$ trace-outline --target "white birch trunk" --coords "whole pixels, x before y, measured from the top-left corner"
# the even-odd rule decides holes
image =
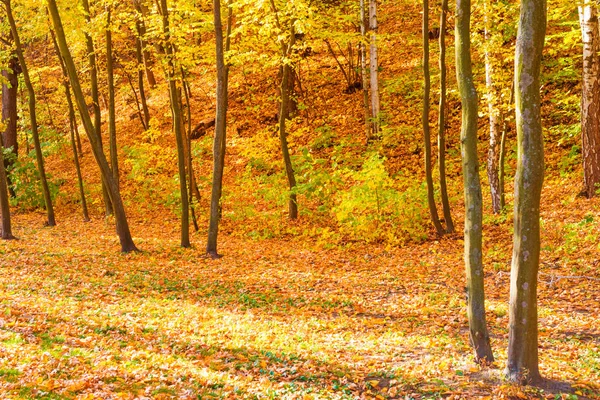
[[[377,135],[379,131],[379,122],[380,104],[378,82],[378,65],[377,44],[376,40],[378,27],[377,24],[377,13],[376,9],[377,5],[377,0],[369,0],[369,28],[371,36],[370,39],[370,76],[371,98],[371,107],[373,122],[372,126],[374,135]]]

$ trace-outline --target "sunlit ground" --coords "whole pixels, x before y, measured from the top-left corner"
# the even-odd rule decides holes
[[[203,258],[204,236],[193,236],[196,249],[179,250],[175,232],[164,232],[160,226],[132,225],[141,254],[121,255],[111,224],[99,219],[85,225],[76,217],[61,216],[57,228],[43,228],[40,215],[17,215],[13,221],[18,241],[0,242],[0,397],[9,399],[218,398],[314,399],[480,397],[598,398],[600,377],[599,268],[586,274],[590,279],[555,277],[580,275],[565,265],[543,265],[540,286],[540,365],[543,376],[573,385],[573,395],[510,386],[501,380],[507,345],[508,252],[494,253],[495,267],[487,266],[488,315],[496,363],[483,369],[473,363],[466,328],[461,241],[457,237],[387,252],[378,247],[356,246],[348,250],[320,250],[296,241],[254,241],[222,237],[221,250],[226,257],[216,261]]]

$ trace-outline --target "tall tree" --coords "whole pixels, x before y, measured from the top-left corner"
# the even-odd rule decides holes
[[[15,51],[21,67],[25,84],[28,94],[28,100],[32,137],[34,141],[34,146],[36,157],[38,171],[47,214],[47,226],[55,226],[56,224],[50,191],[47,180],[38,129],[36,109],[36,98],[34,88],[30,78],[28,67],[25,60],[19,34],[12,10],[11,0],[2,0],[10,27],[13,41],[15,46]]]
[[[438,161],[440,177],[440,187],[443,210],[444,218],[446,225],[446,233],[454,233],[454,224],[452,218],[446,180],[446,140],[445,136],[446,128],[446,112],[447,80],[446,51],[445,34],[447,22],[448,4],[448,0],[442,0],[440,16],[440,32],[439,41],[440,53],[439,57],[440,79],[440,93],[439,104],[438,127]]]
[[[11,222],[10,209],[6,171],[4,164],[4,156],[2,140],[2,136],[0,136],[0,202],[1,224],[2,231],[1,232],[1,238],[6,240],[9,239],[15,239],[12,233]]]
[[[189,236],[189,200],[187,190],[183,129],[181,121],[180,100],[175,73],[174,50],[170,42],[171,36],[167,0],[160,0],[160,6],[162,17],[162,24],[165,44],[163,45],[167,59],[167,64],[166,73],[169,86],[170,101],[173,121],[173,129],[176,140],[177,153],[178,157],[178,168],[181,202],[181,247],[187,248],[191,246]]]
[[[544,153],[540,107],[540,70],[545,37],[547,8],[545,0],[521,0],[521,7],[515,54],[515,95],[517,138],[517,168],[515,180],[514,229],[511,275],[509,317],[509,341],[506,374],[510,381],[523,383],[530,382],[534,383],[540,380],[538,361],[538,337],[537,292],[540,246],[540,203],[544,170]]]
[[[583,44],[583,62],[582,85],[581,110],[582,152],[584,176],[584,192],[587,197],[593,197],[599,188],[600,182],[600,54],[600,34],[598,20],[597,1],[587,0],[578,7]]]
[[[115,87],[113,53],[111,17],[112,15],[112,10],[111,5],[108,5],[106,10],[107,18],[107,22],[105,35],[106,47],[106,64],[109,100],[108,103],[109,119],[108,123],[109,127],[109,151],[113,175],[118,185],[119,182],[119,172],[117,148],[116,118],[115,103]]]
[[[217,99],[215,123],[215,132],[213,146],[213,177],[211,198],[210,217],[207,247],[207,255],[212,258],[216,258],[220,257],[217,251],[217,242],[219,221],[221,212],[222,180],[223,182],[226,146],[226,129],[228,101],[228,66],[225,64],[224,55],[225,46],[223,36],[220,0],[213,0],[213,10],[214,20],[216,55],[217,77]],[[229,23],[227,30],[227,41],[229,41],[229,31],[232,23]],[[231,9],[228,7],[230,14]]]
[[[371,100],[372,128],[372,135],[379,135],[380,125],[380,107],[379,86],[378,71],[379,67],[378,60],[377,35],[378,28],[377,17],[377,0],[369,0],[369,20],[370,42],[370,78]]]
[[[429,121],[430,105],[430,98],[431,80],[429,62],[430,57],[429,44],[429,0],[424,0],[423,5],[422,33],[423,49],[424,94],[423,99],[422,121],[424,136],[425,158],[425,168],[428,198],[428,203],[431,219],[438,234],[441,235],[445,232],[440,221],[435,201],[432,170],[432,160],[431,137]]]
[[[369,101],[369,78],[367,72],[367,63],[366,59],[367,55],[366,47],[367,37],[367,26],[368,28],[367,14],[365,10],[365,0],[360,0],[360,27],[361,31],[360,54],[361,74],[362,82],[363,104],[366,136],[367,142],[371,140],[371,122],[372,116]]]
[[[133,5],[137,12],[136,21],[136,26],[137,36],[140,42],[145,73],[150,88],[154,88],[156,85],[156,80],[155,75],[152,69],[152,62],[150,54],[148,50],[145,38],[146,32],[145,16],[147,12],[147,8],[143,0],[133,0]]]
[[[105,155],[102,149],[101,139],[92,122],[81,86],[79,80],[76,67],[69,49],[57,5],[55,0],[47,0],[47,5],[54,29],[62,58],[63,58],[80,115],[92,148],[93,153],[101,172],[102,178],[106,185],[111,203],[113,204],[116,224],[116,229],[120,240],[122,252],[126,252],[137,251],[131,235],[123,203],[118,185],[113,175]]]
[[[470,24],[471,20],[471,0],[456,0],[456,26],[455,30],[456,54],[456,71],[462,107],[461,147],[463,170],[465,209],[464,244],[464,254],[467,282],[467,310],[471,343],[475,351],[475,359],[479,362],[490,362],[494,360],[487,328],[485,314],[484,279],[482,257],[482,194],[479,173],[477,146],[477,133],[478,103],[477,94],[473,81],[471,54]]]
[[[10,149],[13,156],[11,159],[4,159],[4,166],[8,170],[13,164],[18,155],[17,125],[18,115],[18,75],[22,72],[16,54],[12,54],[8,62],[8,68],[2,70],[2,75],[4,78],[2,85],[2,120],[5,125],[5,129],[2,135],[5,148]],[[10,177],[7,173],[7,180],[9,187],[9,191],[13,197],[16,196],[11,185]]]
[[[103,149],[102,137],[101,118],[101,113],[99,97],[98,68],[94,43],[90,32],[91,20],[91,10],[89,0],[81,0],[86,21],[88,25],[88,29],[84,30],[84,34],[86,42],[86,47],[88,55],[88,60],[91,91],[92,105],[94,113],[94,128],[99,138],[100,136],[100,144]],[[106,184],[103,180],[102,185],[103,200],[105,205],[105,211],[106,215],[112,215],[113,209],[110,198]]]

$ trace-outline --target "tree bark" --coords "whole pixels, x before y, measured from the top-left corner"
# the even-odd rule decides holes
[[[213,146],[213,175],[209,225],[207,247],[207,255],[213,259],[221,257],[218,253],[217,248],[218,231],[221,212],[221,201],[225,159],[226,145],[226,129],[228,102],[228,68],[224,60],[224,44],[221,13],[221,7],[220,0],[213,0],[214,21],[215,35],[216,39],[215,43],[217,75],[217,99],[215,123],[215,132]],[[230,7],[228,12],[232,13]]]
[[[106,39],[106,59],[108,90],[109,99],[108,103],[109,119],[109,149],[112,173],[118,186],[119,184],[119,172],[117,146],[116,120],[115,101],[114,69],[113,58],[113,53],[111,23],[111,10],[110,6],[107,6],[107,23],[105,41]]]
[[[9,58],[8,64],[8,68],[1,71],[5,81],[2,85],[2,120],[6,126],[6,128],[2,135],[5,148],[10,148],[15,160],[18,156],[17,124],[18,118],[18,75],[21,70],[16,54]],[[11,183],[10,176],[6,171],[15,164],[12,160],[4,159],[5,171],[7,179],[8,189],[12,197],[16,196]]]
[[[14,17],[12,11],[10,0],[2,0],[5,6],[6,15],[9,22],[11,31],[15,46],[15,50],[21,67],[26,88],[27,88],[29,100],[28,101],[30,117],[32,137],[34,141],[34,146],[36,157],[38,171],[47,214],[47,226],[55,226],[56,224],[53,206],[50,192],[45,171],[44,162],[38,130],[36,108],[36,102],[35,91],[30,79],[28,68],[25,61],[19,35]]]
[[[515,55],[515,87],[517,142],[517,166],[515,185],[514,229],[510,292],[509,321],[509,340],[506,376],[509,381],[523,383],[536,383],[541,379],[538,365],[537,288],[540,248],[540,203],[544,170],[544,154],[540,107],[540,73],[546,26],[546,0],[522,0]]]
[[[423,0],[423,24],[422,29],[423,47],[424,96],[423,99],[422,122],[424,134],[425,162],[425,169],[428,197],[428,203],[431,219],[438,234],[441,235],[445,232],[440,221],[435,202],[432,171],[432,161],[431,138],[429,121],[430,105],[430,93],[431,81],[429,63],[429,15],[428,17],[429,4],[429,0]]]
[[[162,22],[165,41],[164,47],[166,52],[167,62],[167,67],[166,71],[169,87],[170,99],[173,123],[173,130],[175,135],[177,148],[179,181],[181,202],[181,247],[187,248],[191,247],[189,236],[189,201],[187,191],[184,144],[181,120],[180,102],[175,75],[175,69],[173,60],[174,56],[173,48],[170,42],[170,34],[169,17],[167,4],[167,0],[160,0],[162,16]]]
[[[442,7],[440,15],[440,35],[439,39],[440,55],[439,63],[440,71],[440,90],[438,128],[438,161],[440,177],[440,187],[444,218],[446,225],[446,233],[453,233],[455,230],[452,218],[446,180],[446,165],[445,161],[446,151],[446,141],[445,137],[446,125],[446,105],[447,83],[446,50],[445,36],[448,8],[448,0],[442,0]]]
[[[588,0],[583,5],[578,7],[583,43],[583,63],[581,109],[582,153],[584,176],[584,192],[589,199],[594,196],[600,185],[600,55],[600,36],[598,20],[597,2]]]
[[[1,238],[5,240],[13,239],[15,238],[12,233],[11,225],[11,221],[9,200],[8,185],[4,163],[4,155],[2,150],[3,146],[2,140],[2,136],[0,136],[0,202],[1,224],[2,229],[1,234]]]
[[[369,0],[369,19],[370,41],[370,77],[371,99],[372,127],[372,135],[379,135],[380,125],[380,104],[378,80],[378,60],[377,37],[378,24],[377,23],[377,0]]]
[[[146,12],[146,8],[141,0],[133,0],[134,6],[139,15],[136,21],[136,28],[137,32],[140,42],[142,53],[144,67],[146,78],[151,89],[156,86],[156,79],[154,73],[152,69],[152,62],[150,54],[146,48],[146,43],[144,37],[146,34],[146,28],[144,19]]]
[[[464,254],[467,283],[467,312],[469,324],[470,340],[475,352],[475,361],[480,362],[490,362],[494,360],[487,329],[485,313],[484,278],[482,258],[482,194],[479,173],[477,146],[477,135],[478,103],[477,94],[473,81],[470,34],[471,0],[457,0],[456,7],[456,71],[462,106],[461,150],[462,156],[465,206],[464,249]]]
[[[101,117],[101,112],[99,100],[98,75],[98,70],[93,39],[88,31],[84,31],[84,35],[86,40],[86,47],[88,54],[88,64],[90,68],[90,76],[91,96],[93,104],[92,106],[94,111],[94,128],[100,140],[100,144],[103,152]],[[103,179],[102,184],[102,189],[103,199],[105,206],[105,214],[108,216],[113,214],[113,209],[107,187],[106,188],[106,183]],[[91,14],[89,2],[88,0],[81,0],[86,21],[89,25],[91,22]]]
[[[360,15],[361,21],[360,25],[361,31],[360,56],[361,70],[362,85],[365,131],[367,143],[371,140],[371,120],[372,118],[369,101],[369,78],[367,74],[367,68],[366,55],[367,53],[365,44],[367,40],[367,29],[368,23],[366,18],[365,5],[365,0],[360,0]]]
[[[135,39],[136,53],[137,68],[138,86],[140,98],[143,114],[142,124],[145,130],[149,129],[150,116],[147,101],[144,84],[144,73],[141,67],[143,63],[142,41],[139,37]]]
[[[134,243],[130,232],[124,207],[118,185],[115,180],[105,155],[102,150],[101,139],[92,122],[81,86],[77,74],[77,70],[69,49],[63,27],[55,0],[47,0],[47,5],[54,28],[61,55],[63,57],[73,92],[82,121],[91,144],[93,153],[102,175],[103,180],[106,184],[111,201],[114,207],[116,226],[116,230],[120,240],[122,252],[138,251]]]
[[[57,55],[63,76],[63,85],[68,106],[68,110],[70,134],[72,149],[74,157],[74,162],[76,170],[81,203],[84,222],[88,222],[90,220],[85,193],[77,144],[78,143],[77,138],[78,134],[76,117],[70,89],[68,74],[66,69],[65,64],[60,52],[54,31],[50,28],[50,33],[55,51]]]

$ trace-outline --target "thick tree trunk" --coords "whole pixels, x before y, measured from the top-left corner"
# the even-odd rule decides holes
[[[101,112],[99,100],[98,75],[98,71],[93,40],[89,32],[85,29],[84,34],[86,41],[86,47],[88,54],[88,64],[90,68],[89,74],[90,76],[91,96],[93,104],[92,106],[94,111],[94,128],[100,140],[100,144],[103,152],[101,120]],[[113,209],[107,187],[106,188],[106,183],[103,179],[102,184],[102,191],[105,208],[105,214],[110,216],[113,212]],[[88,25],[91,24],[91,15],[90,6],[88,0],[81,0],[86,21]]]
[[[18,118],[18,75],[21,71],[17,56],[13,55],[8,62],[8,68],[2,71],[2,75],[5,79],[2,85],[2,120],[6,126],[6,128],[2,135],[5,148],[10,148],[15,160],[18,156],[17,124]],[[16,196],[11,185],[10,177],[7,173],[7,182],[9,186],[9,191],[12,197]],[[6,169],[10,168],[15,163],[11,160],[4,159],[4,165]]]
[[[543,141],[540,108],[540,73],[546,26],[546,0],[522,0],[515,56],[515,87],[517,138],[517,168],[515,181],[514,232],[510,292],[509,321],[509,341],[506,374],[508,380],[521,383],[535,383],[540,380],[538,357],[537,287],[540,249],[540,201],[543,182],[544,166]]]
[[[12,11],[10,0],[2,0],[5,6],[6,15],[10,25],[12,35],[15,45],[15,49],[22,71],[24,80],[28,93],[29,100],[28,101],[30,117],[32,137],[34,141],[34,146],[36,157],[38,171],[47,214],[47,226],[55,226],[56,224],[51,196],[45,171],[44,162],[38,130],[36,108],[36,102],[35,91],[30,79],[28,68],[25,61],[21,44],[15,20]]]
[[[477,94],[473,81],[470,34],[471,0],[457,0],[456,7],[456,72],[462,106],[461,150],[462,156],[465,206],[464,245],[464,255],[467,280],[467,312],[469,323],[470,340],[475,352],[475,358],[477,362],[490,362],[494,360],[487,329],[485,313],[484,278],[482,259],[482,194],[479,173],[477,146],[477,135],[478,103]]]
[[[7,240],[14,239],[12,232],[8,189],[8,185],[4,163],[4,155],[2,149],[3,144],[2,142],[2,138],[0,135],[0,202],[1,224],[2,231],[1,232],[1,238]]]
[[[380,105],[378,79],[378,60],[377,37],[378,24],[377,23],[377,0],[369,0],[369,19],[370,41],[370,77],[371,99],[372,127],[372,135],[379,135],[380,125]]]
[[[109,117],[109,148],[112,172],[116,182],[119,184],[119,172],[117,146],[116,122],[115,99],[114,70],[112,43],[111,18],[111,9],[109,5],[107,11],[106,44],[106,55],[107,59],[106,63],[107,71],[108,93],[109,97],[108,105]]]
[[[213,175],[209,225],[207,245],[207,255],[212,258],[220,258],[217,249],[218,230],[221,212],[221,200],[226,148],[226,130],[228,99],[228,68],[225,63],[224,58],[224,46],[220,0],[213,0],[214,20],[216,53],[217,81],[217,98],[215,124],[215,132],[213,146]]]
[[[432,170],[432,161],[431,138],[429,121],[430,103],[430,93],[431,81],[429,63],[429,18],[428,14],[429,4],[428,0],[423,0],[423,21],[422,34],[424,47],[423,52],[424,89],[422,117],[422,122],[424,134],[425,160],[425,169],[428,197],[428,204],[431,218],[436,230],[439,235],[443,234],[444,230],[441,224],[435,203]]]
[[[126,252],[137,251],[130,232],[119,188],[113,176],[104,152],[102,150],[101,139],[92,122],[87,106],[83,92],[80,85],[76,67],[70,52],[56,3],[56,0],[47,0],[47,5],[54,28],[61,55],[63,57],[73,92],[82,121],[91,144],[92,150],[97,163],[99,167],[110,196],[110,200],[114,207],[117,233],[119,237],[121,245],[121,251]]]
[[[439,104],[438,133],[438,158],[440,178],[440,187],[443,210],[447,233],[453,233],[455,230],[452,218],[446,180],[446,165],[445,161],[446,151],[446,141],[445,137],[446,125],[446,106],[447,84],[446,49],[445,36],[448,8],[448,0],[442,0],[442,9],[440,15],[440,35],[439,39],[440,53],[439,65],[440,69],[440,95]]]
[[[587,197],[593,197],[599,188],[600,182],[600,55],[600,36],[598,20],[597,2],[587,0],[584,5],[578,7],[583,43],[583,64],[581,110],[582,152],[584,176],[584,191]]]
[[[187,190],[184,144],[181,120],[180,101],[178,93],[173,61],[173,49],[171,43],[169,43],[170,37],[169,17],[168,13],[167,0],[160,0],[162,16],[163,31],[165,38],[165,42],[164,46],[168,61],[166,73],[169,86],[170,99],[173,122],[173,130],[175,135],[178,159],[178,168],[180,189],[181,205],[181,247],[187,248],[191,247],[189,236],[189,202]]]

